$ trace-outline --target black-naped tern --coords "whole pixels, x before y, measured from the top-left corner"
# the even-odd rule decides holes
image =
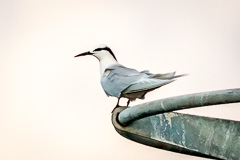
[[[92,55],[98,59],[100,64],[101,80],[101,84],[107,96],[113,96],[119,98],[116,106],[112,112],[119,106],[119,100],[123,97],[128,99],[127,105],[128,107],[129,103],[137,98],[144,99],[146,94],[147,93],[162,86],[170,83],[176,80],[174,79],[185,75],[175,75],[175,72],[163,74],[153,74],[146,70],[140,72],[134,69],[128,68],[118,63],[116,58],[112,51],[108,46],[104,45],[100,45],[91,51],[86,52],[76,55],[75,57],[83,56],[88,55]]]

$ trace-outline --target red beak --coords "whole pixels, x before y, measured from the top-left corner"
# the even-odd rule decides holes
[[[73,57],[85,56],[86,55],[90,55],[92,54],[88,51],[89,52],[86,52],[79,54]]]

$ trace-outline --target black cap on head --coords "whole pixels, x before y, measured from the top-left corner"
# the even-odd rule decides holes
[[[107,51],[113,56],[116,61],[117,61],[117,60],[114,54],[110,48],[105,45],[102,46],[97,48],[93,50],[93,52],[97,51],[106,50]]]

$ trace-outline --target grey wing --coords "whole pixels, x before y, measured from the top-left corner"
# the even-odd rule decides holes
[[[113,96],[119,98],[121,95],[123,91],[127,94],[147,90],[151,90],[162,86],[172,82],[174,81],[174,79],[185,75],[179,75],[175,76],[175,72],[163,74],[153,74],[146,70],[141,72],[137,71],[137,70],[125,67],[119,64],[120,65],[114,65],[106,69],[105,72],[106,74],[103,75],[101,81],[102,86],[105,92],[108,96]]]
[[[176,72],[172,72],[163,74],[153,74],[148,72],[145,74],[148,74],[150,78],[152,78],[164,80],[169,80],[184,76],[188,75],[187,74],[175,75]]]
[[[140,81],[137,82],[139,83],[135,83],[131,85],[123,91],[124,94],[128,94],[140,92],[145,91],[150,91],[165,85],[170,83],[176,80],[172,79],[157,79],[151,78],[147,78],[145,79],[144,79]]]
[[[141,78],[148,75],[145,74],[137,71],[137,70],[125,67],[121,65],[115,65],[106,69],[105,72],[106,74],[103,75],[101,81],[102,86],[105,92],[108,96],[113,96],[118,98],[120,97],[123,90],[124,90],[131,85],[135,83]]]

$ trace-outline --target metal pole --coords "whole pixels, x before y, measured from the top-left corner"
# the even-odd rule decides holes
[[[129,123],[142,118],[154,115],[168,112],[173,111],[198,107],[221,104],[232,103],[240,102],[240,88],[236,88],[238,89],[231,89],[216,91],[207,92],[191,94],[168,98],[166,99],[162,99],[142,104],[132,107],[126,109],[119,113],[118,118],[118,120],[120,124],[125,126],[129,124]]]
[[[119,107],[112,113],[112,122],[117,132],[124,137],[130,140],[146,145],[169,151],[190,155],[208,158],[217,159],[235,160],[239,160],[240,154],[240,122],[228,120],[206,117],[197,116],[173,112],[164,113],[147,117],[134,121],[127,126],[122,126],[119,122],[117,116],[127,107]]]

